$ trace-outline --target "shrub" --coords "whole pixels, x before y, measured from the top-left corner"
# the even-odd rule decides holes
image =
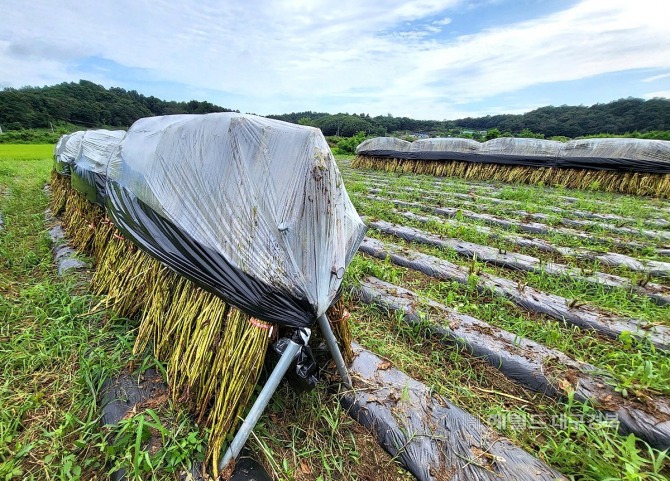
[[[337,144],[333,152],[340,154],[355,154],[356,147],[366,139],[366,132],[358,132],[357,134],[349,138],[343,138],[337,142]]]

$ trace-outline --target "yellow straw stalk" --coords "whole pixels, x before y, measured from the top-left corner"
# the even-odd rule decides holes
[[[355,168],[367,168],[394,172],[424,174],[439,176],[452,176],[475,180],[496,181],[515,183],[541,184],[580,189],[596,189],[610,192],[666,198],[670,197],[670,174],[657,174],[562,168],[545,168],[451,161],[410,160],[357,156],[351,166]]]
[[[350,314],[345,308],[344,300],[341,296],[327,311],[327,316],[334,334],[337,339],[339,347],[344,359],[347,364],[351,363],[353,359],[353,351],[351,346],[352,338],[351,328],[349,322]]]
[[[52,170],[50,184],[51,193],[50,204],[50,208],[54,216],[55,215],[60,215],[65,208],[67,196],[70,190],[70,177],[58,174],[55,170]]]

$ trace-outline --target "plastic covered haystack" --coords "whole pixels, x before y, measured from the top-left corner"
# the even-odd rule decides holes
[[[126,133],[122,130],[111,131],[101,129],[86,131],[82,138],[79,153],[71,166],[71,178],[72,186],[83,195],[90,202],[104,206],[107,165],[112,154],[118,146]]]
[[[64,175],[70,175],[70,166],[73,164],[79,153],[81,142],[85,132],[83,131],[78,131],[66,137],[61,145],[60,153],[55,160],[55,169],[57,173]]]
[[[471,139],[463,138],[456,138],[450,137],[448,138],[438,138],[420,139],[411,143],[410,151],[415,152],[451,152],[476,153],[481,148],[481,143]]]
[[[382,156],[387,157],[391,153],[404,152],[408,152],[412,143],[393,137],[378,137],[366,140],[359,145],[356,150],[356,154],[371,156]]]
[[[561,153],[560,166],[604,170],[618,170],[653,173],[670,173],[670,142],[659,140],[624,138],[595,138],[569,141],[565,144]]]
[[[62,135],[54,146],[54,160],[56,163],[59,162],[60,156],[62,153],[65,147],[69,134],[64,134],[66,135]]]
[[[362,239],[366,228],[351,203],[328,145],[318,129],[233,112],[204,115],[155,117],[138,120],[130,129],[109,162],[107,184],[107,211],[117,227],[137,245],[179,273],[251,315],[266,321],[294,327],[311,326],[335,299],[345,270]]]
[[[477,155],[481,147],[480,143],[471,139],[457,138],[432,138],[428,139],[420,139],[411,143],[409,152],[403,158],[422,160],[441,160],[464,161],[475,161]]]
[[[410,144],[398,139],[387,137],[382,137],[367,140],[358,146],[356,153],[361,156],[394,158],[410,160],[461,161],[474,163],[501,164],[534,167],[550,167],[662,174],[670,173],[670,141],[620,138],[605,138],[574,140],[566,143],[541,139],[502,137],[479,143],[469,139],[447,138],[421,139]]]
[[[500,155],[513,157],[523,159],[545,159],[553,161],[558,157],[564,144],[557,141],[529,138],[522,138],[503,137],[489,140],[481,144],[479,153],[483,155]]]

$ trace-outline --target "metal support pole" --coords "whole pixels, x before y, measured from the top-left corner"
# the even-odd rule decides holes
[[[301,345],[290,340],[287,346],[244,421],[219,464],[219,471],[223,471],[229,463],[238,457],[256,424],[260,418],[281,381],[301,349]],[[325,314],[317,318],[323,336],[336,365],[343,382],[347,387],[351,387],[351,381],[343,358],[329,322]],[[305,330],[304,337],[304,345],[309,339],[309,330]]]
[[[301,347],[300,344],[290,341],[287,346],[251,409],[219,464],[219,470],[223,471],[229,463],[238,457],[247,440],[256,424],[263,413],[276,389],[297,355]]]
[[[339,348],[335,337],[329,322],[325,314],[323,314],[317,320],[330,352],[336,364],[339,373],[344,384],[348,387],[352,386],[351,380],[347,370],[347,368]]]

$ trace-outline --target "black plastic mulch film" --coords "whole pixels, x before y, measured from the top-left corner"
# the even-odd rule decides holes
[[[420,481],[464,480],[472,481],[516,480],[521,481],[548,481],[567,480],[562,475],[486,426],[482,421],[464,411],[423,384],[413,379],[372,353],[354,344],[355,357],[350,369],[363,388],[347,390],[340,402],[353,418],[370,429],[382,446]]]
[[[500,138],[481,143],[465,139],[426,139],[413,142],[404,142],[394,138],[383,137],[367,140],[358,146],[357,154],[362,156],[403,160],[454,161],[535,167],[548,167],[662,174],[670,173],[670,142],[658,140],[608,138],[575,140],[564,143],[549,140],[517,138]]]

